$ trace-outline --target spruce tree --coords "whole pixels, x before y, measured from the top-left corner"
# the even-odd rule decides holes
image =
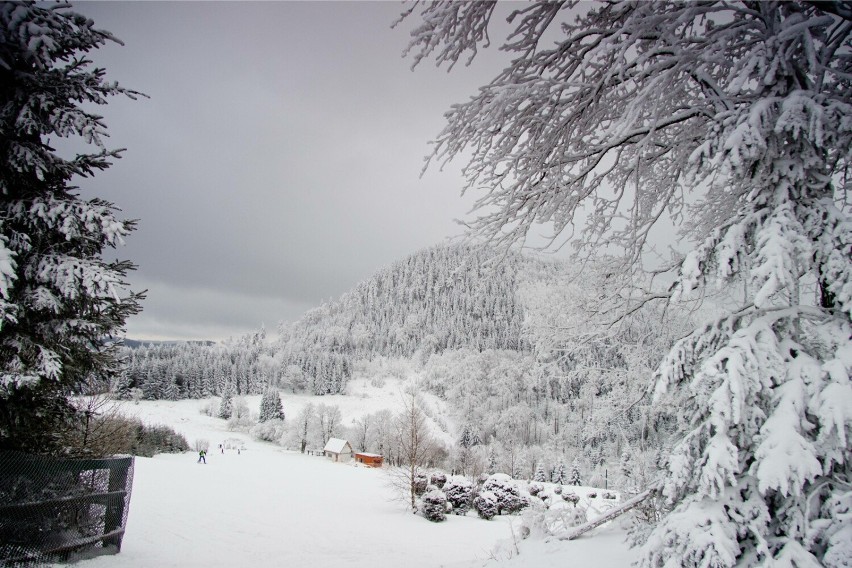
[[[269,420],[284,420],[284,414],[283,408],[278,391],[274,389],[270,388],[263,393],[260,404],[259,422],[265,422]]]
[[[546,482],[547,478],[544,467],[543,463],[539,462],[536,467],[535,473],[533,479],[533,480],[537,482]]]
[[[230,387],[223,393],[222,397],[217,414],[218,418],[226,419],[226,420],[231,418],[233,410],[233,395]]]
[[[577,486],[581,485],[581,477],[579,464],[576,458],[572,464],[568,479],[568,484],[572,485]]]
[[[99,198],[84,200],[71,182],[74,177],[85,178],[109,167],[120,151],[105,149],[106,127],[99,116],[91,112],[92,105],[105,103],[116,94],[134,98],[138,94],[106,80],[104,69],[92,69],[85,54],[115,39],[110,33],[95,29],[92,21],[60,4],[42,6],[31,2],[5,2],[0,5],[0,447],[47,453],[63,449],[58,433],[73,422],[74,411],[67,397],[79,392],[85,380],[108,381],[123,369],[116,355],[116,339],[122,335],[126,318],[140,310],[141,295],[129,292],[124,279],[133,266],[129,261],[104,261],[104,249],[118,246],[134,227],[134,221],[119,220],[115,206]],[[52,146],[49,138],[76,138],[96,147],[94,152],[63,159]]]
[[[560,462],[554,470],[552,474],[552,478],[551,481],[556,484],[563,484],[567,483],[567,475],[566,468],[564,463]]]

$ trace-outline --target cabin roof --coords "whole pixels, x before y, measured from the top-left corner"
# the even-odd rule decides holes
[[[349,446],[351,452],[351,447],[347,441],[343,439],[335,438],[330,438],[324,447],[324,451],[327,451],[338,454],[346,450],[346,446]]]

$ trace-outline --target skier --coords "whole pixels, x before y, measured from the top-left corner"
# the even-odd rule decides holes
[[[197,463],[202,463],[206,464],[206,450],[200,450],[199,453],[199,458]]]

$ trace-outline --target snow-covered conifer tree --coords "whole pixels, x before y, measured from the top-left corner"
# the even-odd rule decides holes
[[[233,396],[232,392],[230,388],[227,388],[223,394],[218,408],[217,415],[218,418],[226,419],[230,419],[233,411]]]
[[[568,478],[567,483],[571,485],[578,486],[582,483],[579,463],[577,459],[575,459],[572,464],[570,472]]]
[[[107,261],[101,256],[105,249],[118,246],[134,227],[134,222],[120,220],[113,205],[100,199],[83,200],[71,182],[75,176],[85,178],[108,167],[119,152],[105,149],[106,125],[90,108],[118,94],[133,98],[138,94],[106,80],[104,70],[90,68],[86,53],[116,39],[110,33],[95,29],[92,21],[61,4],[43,5],[32,2],[3,2],[0,6],[0,447],[46,452],[56,450],[56,433],[71,420],[73,410],[66,400],[88,378],[106,382],[122,370],[113,348],[128,316],[139,311],[140,295],[127,292],[126,273],[134,267],[127,261]],[[53,148],[49,138],[74,138],[97,147],[94,153],[63,157]]]
[[[567,483],[567,473],[566,468],[563,462],[560,462],[554,469],[551,476],[551,482],[557,484],[563,484]]]
[[[543,462],[539,462],[536,466],[535,473],[533,477],[533,481],[540,482],[547,482],[547,477],[544,466]]]
[[[469,152],[468,185],[488,188],[477,204],[482,216],[468,223],[476,233],[502,243],[522,242],[537,222],[552,222],[557,246],[572,237],[580,258],[621,249],[621,263],[611,262],[613,279],[624,279],[616,295],[627,314],[651,300],[680,301],[719,288],[737,304],[677,343],[658,368],[653,397],[678,407],[682,424],[659,489],[672,509],[649,533],[640,553],[639,566],[842,565],[848,560],[852,416],[852,224],[848,176],[852,162],[852,11],[844,2],[639,2],[573,3],[537,1],[513,11],[508,21],[515,25],[503,47],[512,57],[509,67],[468,101],[451,108],[433,156],[442,161]],[[408,14],[420,9],[424,22],[411,33],[415,64],[430,54],[451,65],[489,39],[488,26],[495,4],[439,2],[411,7]],[[681,223],[684,251],[647,268],[653,230],[670,219]],[[645,268],[671,275],[664,287],[641,275]]]
[[[279,393],[276,389],[268,388],[263,394],[261,398],[258,421],[263,422],[270,420],[284,420],[284,413],[282,404]]]

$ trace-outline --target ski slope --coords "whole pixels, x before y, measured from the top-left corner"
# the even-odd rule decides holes
[[[203,401],[144,401],[137,405],[128,403],[125,411],[151,423],[168,424],[186,436],[191,445],[199,437],[211,442],[206,464],[199,464],[194,453],[137,458],[128,523],[121,554],[82,560],[79,568],[252,567],[310,566],[316,568],[394,566],[418,568],[482,566],[500,558],[500,566],[557,566],[570,559],[573,566],[629,566],[631,554],[623,542],[624,531],[604,531],[570,543],[514,542],[512,526],[518,518],[503,516],[485,522],[472,513],[467,516],[449,516],[445,523],[431,523],[409,511],[389,484],[385,471],[348,464],[334,463],[322,457],[305,455],[253,440],[247,434],[228,432],[223,421],[198,414]],[[219,451],[218,444],[227,439],[241,439],[246,449]]]

